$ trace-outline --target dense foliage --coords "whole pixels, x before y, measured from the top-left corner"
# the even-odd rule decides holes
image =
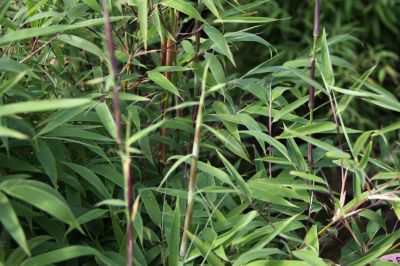
[[[0,5],[0,213],[0,265],[236,265],[382,265],[392,264],[378,260],[382,255],[399,252],[400,174],[399,67],[399,30],[400,2],[396,0],[366,1],[321,1],[319,10],[314,8],[320,1],[152,0],[64,0],[1,0]],[[308,94],[315,89],[315,99]]]

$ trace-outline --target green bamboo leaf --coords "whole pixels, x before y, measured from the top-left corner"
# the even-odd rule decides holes
[[[17,62],[11,59],[4,58],[0,58],[0,69],[1,71],[17,73],[24,73],[36,78],[36,79],[40,79],[30,68],[23,64]],[[19,77],[20,79],[23,77]],[[1,39],[0,42],[1,44]]]
[[[297,136],[298,135],[310,135],[325,132],[331,131],[336,129],[336,127],[335,123],[331,122],[316,122],[311,125],[306,125],[291,129],[291,132],[295,132]],[[286,132],[282,133],[278,138],[287,138],[291,137],[290,133]]]
[[[8,257],[6,262],[5,265],[10,266],[20,266],[22,262],[25,258],[27,255],[20,246],[19,248],[15,249]],[[44,235],[40,236],[34,237],[28,240],[28,245],[30,250],[31,250],[37,247],[51,239],[52,239],[52,237]]]
[[[225,131],[220,130],[218,131],[209,126],[205,124],[203,124],[203,128],[204,127],[214,135],[232,152],[247,161],[249,161],[249,159],[246,151],[245,150],[237,140],[232,136],[231,136]]]
[[[138,12],[140,29],[145,50],[147,50],[148,28],[148,0],[140,0],[138,4]]]
[[[154,71],[149,71],[148,74],[149,79],[156,83],[157,84],[164,89],[180,97],[179,91],[178,90],[175,86],[175,85],[170,82],[164,75],[158,72]]]
[[[113,139],[110,138],[103,135],[79,128],[78,126],[73,126],[68,124],[64,124],[64,126],[61,126],[55,129],[50,133],[49,132],[48,136],[53,137],[62,137],[75,138],[89,140],[94,141],[109,142],[113,142]]]
[[[159,13],[159,9],[157,8],[155,8],[153,12],[153,22],[158,34],[161,40],[162,38],[163,40],[163,29],[161,25],[161,22]]]
[[[98,2],[95,0],[82,0],[82,2],[89,6],[91,9],[99,13],[101,13],[102,9]]]
[[[219,51],[224,55],[227,56],[234,66],[236,66],[235,63],[233,56],[226,40],[222,33],[217,29],[215,27],[209,26],[204,27],[204,31],[214,44]]]
[[[148,214],[153,222],[158,226],[161,227],[162,225],[161,219],[162,215],[156,198],[153,193],[150,189],[144,189],[140,191],[141,198],[144,205],[146,209]]]
[[[295,221],[300,214],[298,214],[291,217],[285,221],[279,224],[279,226],[276,226],[274,231],[264,238],[259,241],[253,248],[257,249],[265,247],[268,243],[269,243],[276,237],[287,227],[293,222]]]
[[[248,186],[246,182],[242,177],[231,163],[218,151],[217,152],[217,153],[220,159],[223,163],[229,172],[232,178],[237,182],[240,189],[243,194],[247,196],[251,197],[251,191]]]
[[[289,161],[291,161],[286,147],[281,143],[277,140],[266,134],[260,131],[250,130],[244,130],[242,131],[238,131],[241,133],[253,136],[258,138],[261,139],[275,148]]]
[[[50,132],[56,128],[69,121],[81,113],[88,108],[90,104],[84,104],[84,105],[76,107],[77,108],[67,108],[69,109],[60,110],[52,114],[44,121],[40,124],[46,124],[39,132],[37,135],[43,135],[49,132]]]
[[[309,230],[306,235],[305,239],[305,243],[306,243],[308,247],[312,248],[315,254],[318,255],[319,253],[319,241],[318,236],[317,225],[313,225]]]
[[[322,259],[318,257],[318,254],[309,250],[310,249],[304,249],[300,250],[297,250],[293,251],[293,255],[297,258],[302,260],[302,261],[306,262],[310,265],[315,266],[328,266]]]
[[[96,256],[100,261],[106,265],[118,265],[103,255],[97,250],[93,248],[86,246],[74,245],[76,246],[71,246],[58,249],[47,252],[41,254],[28,259],[23,262],[20,266],[34,266],[47,265],[51,264],[65,261],[79,257],[84,256]]]
[[[276,21],[280,20],[279,19],[264,17],[247,17],[237,16],[234,16],[230,17],[226,17],[214,20],[216,21],[214,22],[221,23],[230,23],[239,24],[243,23],[248,24],[259,24],[268,23]]]
[[[232,266],[236,266],[249,265],[248,262],[253,261],[256,259],[265,258],[267,258],[272,255],[279,254],[283,255],[286,254],[279,249],[277,248],[265,248],[263,249],[258,249],[254,250],[252,249],[239,256]],[[261,264],[259,265],[263,265],[265,264]]]
[[[97,196],[104,199],[111,198],[111,194],[110,193],[100,178],[94,173],[89,169],[83,166],[74,163],[62,162],[67,166],[73,171],[84,179],[90,184],[101,194]]]
[[[35,147],[35,152],[38,159],[46,173],[49,177],[51,182],[54,187],[57,187],[58,174],[57,171],[56,161],[53,154],[51,150],[48,146],[45,141],[39,140],[37,144],[37,147]]]
[[[400,237],[400,231],[397,231],[393,233],[388,235],[381,240],[372,247],[360,258],[354,261],[349,263],[349,266],[361,266],[366,265],[371,262],[373,261],[385,253]]]
[[[190,2],[183,0],[166,0],[161,2],[162,5],[170,7],[176,9],[181,12],[185,14],[190,17],[200,21],[204,23],[207,23],[201,16],[197,10],[190,4]]]
[[[215,254],[211,249],[211,248],[210,244],[203,242],[197,237],[189,232],[190,231],[185,231],[189,238],[194,244],[195,246],[201,253],[210,264],[210,265],[219,266],[223,266],[224,264]]]
[[[234,187],[234,186],[228,174],[227,174],[223,171],[222,170],[211,165],[200,161],[197,161],[197,166],[198,170],[202,171],[202,172],[206,173],[211,176],[216,177],[220,182],[224,184],[228,184],[232,187]],[[190,158],[186,158],[185,161],[186,163],[191,164],[191,160]],[[180,158],[179,156],[176,158]]]
[[[7,127],[0,126],[0,137],[7,137],[19,139],[27,139],[30,138],[26,135],[15,130],[7,128]]]
[[[349,154],[337,148],[332,145],[320,140],[311,137],[296,133],[297,132],[292,131],[285,127],[285,131],[294,136],[314,145],[315,146],[320,148],[326,151],[326,155],[329,157],[336,158],[350,158]]]
[[[290,157],[291,155],[292,160],[297,167],[301,172],[305,172],[308,170],[308,166],[301,151],[294,138],[288,138],[287,140],[288,152]]]
[[[50,35],[57,33],[62,32],[73,30],[100,25],[104,24],[104,18],[95,18],[97,19],[92,19],[76,23],[77,24],[63,25],[54,25],[37,28],[22,29],[14,32],[10,32],[4,35],[0,40],[0,45],[6,44],[11,42],[34,38],[34,37]],[[122,20],[128,18],[124,16],[117,17],[110,17],[111,22]]]
[[[368,131],[366,132],[365,132],[361,135],[360,136],[356,141],[353,147],[353,155],[356,159],[357,158],[360,152],[369,138],[372,133],[372,131]]]
[[[16,86],[19,82],[28,72],[26,69],[25,71],[19,72],[19,74],[14,77],[9,79],[9,80],[3,82],[0,86],[0,97]]]
[[[100,102],[96,107],[96,111],[99,117],[110,136],[115,140],[116,138],[116,128],[114,120],[110,111],[106,103],[104,102]]]
[[[274,115],[273,120],[274,123],[278,121],[282,118],[288,114],[292,112],[298,108],[304,105],[308,100],[308,96],[304,96],[286,105]]]
[[[167,121],[165,120],[161,120],[155,124],[151,125],[146,128],[139,131],[133,135],[129,137],[127,141],[127,145],[130,146],[137,141],[143,137],[148,135],[152,132],[154,131],[161,126]]]
[[[311,85],[317,90],[316,93],[316,94],[323,90],[323,87],[316,81],[312,79],[302,71],[293,68],[287,67],[282,68],[286,70],[287,70],[293,74],[298,77],[306,83],[306,84]]]
[[[166,182],[170,176],[176,169],[177,168],[184,162],[188,160],[188,159],[192,157],[192,154],[188,154],[184,156],[181,156],[171,167],[166,174],[163,179],[160,183],[158,187],[160,188]],[[169,158],[168,161],[170,160]]]
[[[321,39],[321,56],[320,60],[321,64],[318,64],[319,68],[320,68],[321,74],[325,84],[326,88],[329,90],[331,86],[334,86],[335,82],[331,59],[326,37],[326,33],[325,29],[323,29],[323,33]]]
[[[55,190],[49,186],[41,182],[30,180],[17,179],[19,180],[8,180],[0,183],[0,190],[13,197],[17,198],[42,210],[46,212],[67,224],[71,225],[75,228],[80,228],[72,212],[60,194]]]
[[[362,75],[357,79],[355,83],[351,86],[349,90],[356,91],[360,90],[360,89],[366,82],[369,77],[373,72],[375,69],[377,65],[375,65],[369,69]],[[345,110],[353,98],[355,96],[348,95],[344,95],[340,101],[337,108],[338,109],[337,112],[339,113]]]
[[[53,110],[58,109],[74,108],[91,102],[91,100],[82,98],[82,99],[77,98],[75,99],[70,99],[50,100],[34,101],[30,101],[8,104],[0,106],[0,116],[4,116],[9,115],[21,113],[40,112]]]
[[[172,221],[171,229],[168,236],[168,265],[171,266],[179,265],[179,261],[180,257],[179,253],[180,237],[180,214],[179,199],[177,199]]]
[[[363,170],[366,167],[370,157],[372,148],[372,141],[370,141],[365,150],[362,158],[359,163],[359,169]]]
[[[371,135],[375,137],[376,136],[386,134],[386,133],[400,129],[400,121],[396,122],[379,130],[376,131]]]
[[[300,177],[305,179],[308,180],[324,184],[326,184],[326,181],[320,177],[319,177],[315,175],[310,174],[296,171],[290,171],[290,173],[291,175]]]
[[[26,254],[30,256],[30,253],[24,232],[20,224],[16,214],[10,202],[6,196],[0,190],[0,220],[3,226],[6,230],[11,236],[18,244],[23,250]]]
[[[309,263],[297,260],[273,260],[267,259],[269,260],[260,260],[252,262],[248,264],[245,265],[248,266],[278,266],[276,265],[283,266],[310,266],[310,264]]]
[[[220,15],[218,10],[216,6],[215,5],[213,0],[202,0],[202,1],[209,10],[218,18],[220,18]]]
[[[5,168],[9,168],[14,170],[41,173],[41,170],[33,166],[28,162],[24,160],[21,160],[12,156],[8,156],[3,154],[0,154],[0,166],[4,167]]]
[[[106,61],[108,58],[104,51],[98,47],[98,46],[93,43],[82,38],[74,35],[62,34],[57,39],[63,42],[83,50],[93,54],[97,56],[102,60]]]
[[[126,202],[124,200],[118,199],[108,199],[101,201],[96,204],[97,207],[105,205],[107,206],[120,207],[124,207],[126,206]]]

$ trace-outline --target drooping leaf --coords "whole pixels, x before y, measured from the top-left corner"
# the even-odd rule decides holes
[[[42,210],[46,212],[60,220],[76,228],[80,228],[72,212],[67,204],[60,194],[55,190],[49,186],[43,183],[38,181],[16,179],[18,180],[9,180],[5,181],[0,184],[0,190],[13,197],[17,198]]]
[[[30,251],[28,246],[24,232],[20,224],[16,214],[9,200],[6,195],[4,195],[0,190],[0,220],[3,226],[6,230],[19,245],[27,255],[30,255]]]
[[[229,59],[235,67],[235,62],[231,51],[225,38],[221,32],[217,29],[215,27],[209,26],[204,27],[204,31],[207,35],[212,41],[217,49]]]
[[[201,16],[197,10],[188,2],[184,0],[166,0],[161,2],[162,5],[170,7],[176,9],[181,12],[187,15],[188,16],[200,21],[204,23],[207,23]]]

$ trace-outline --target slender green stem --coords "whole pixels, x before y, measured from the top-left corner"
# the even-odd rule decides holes
[[[193,210],[194,204],[194,191],[196,183],[197,173],[197,163],[199,154],[200,146],[200,138],[201,128],[203,117],[203,112],[206,93],[205,89],[206,85],[206,81],[209,62],[207,62],[204,70],[202,84],[201,89],[201,93],[197,113],[194,138],[193,142],[191,166],[190,171],[188,189],[188,200],[184,225],[184,229],[182,239],[180,250],[180,255],[183,259],[187,251],[188,245],[188,237],[185,231],[190,231],[190,228]]]
[[[320,22],[319,20],[320,14],[319,9],[320,5],[320,1],[319,0],[315,0],[314,17],[313,43],[312,53],[311,64],[311,71],[310,76],[311,80],[315,80],[315,71],[316,49],[316,45],[320,30],[319,31],[320,26]],[[310,125],[313,124],[313,110],[315,103],[315,90],[314,86],[311,85],[309,89],[309,100],[308,105],[310,112]],[[308,161],[310,169],[312,169],[313,165],[313,147],[311,143],[308,143]]]

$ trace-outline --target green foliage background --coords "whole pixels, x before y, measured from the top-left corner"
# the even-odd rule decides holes
[[[156,0],[105,0],[113,27],[112,37],[118,72],[113,74],[105,33],[102,4],[96,0],[2,0],[0,6],[0,265],[126,265],[129,220],[133,225],[133,265],[252,265],[388,265],[378,260],[381,255],[398,252],[400,206],[399,199],[400,171],[399,32],[400,0],[363,1],[321,1],[321,33],[316,44],[316,80],[310,79],[310,56],[313,45],[314,1]],[[308,90],[311,85],[316,88],[316,102],[313,122],[309,122]],[[119,88],[120,124],[114,122],[113,87]],[[183,229],[190,200],[194,201],[193,216],[187,232]],[[191,165],[197,174],[193,195],[187,191]],[[307,143],[313,144],[314,165],[307,163]],[[179,252],[183,234],[190,242],[188,251]],[[167,49],[171,47],[171,64],[165,64]],[[338,115],[338,124],[332,123],[333,113]],[[197,121],[198,127],[199,139],[194,139]],[[120,145],[117,130],[120,126],[122,134]],[[129,187],[133,188],[133,196],[129,198]],[[135,201],[131,211],[129,200]],[[199,147],[198,157],[193,147]]]

